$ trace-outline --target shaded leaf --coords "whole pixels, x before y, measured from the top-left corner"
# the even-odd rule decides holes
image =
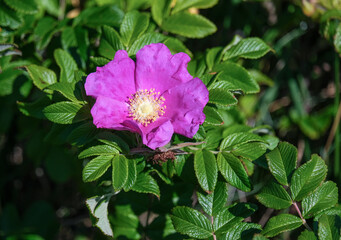
[[[203,149],[205,150],[200,150],[195,153],[194,160],[194,167],[197,178],[199,183],[203,190],[207,192],[211,192],[214,190],[216,182],[217,182],[218,173],[216,161],[215,157],[212,153],[207,150]]]
[[[217,157],[219,171],[224,177],[227,182],[239,189],[247,192],[251,190],[251,183],[246,171],[243,165],[239,159],[231,154],[222,152],[218,154],[218,159]]]
[[[108,145],[98,145],[86,149],[81,152],[78,156],[79,159],[81,159],[93,156],[102,155],[108,155],[110,156],[118,154],[119,152],[116,148]]]
[[[193,15],[185,12],[181,12],[176,14],[172,15],[164,20],[161,27],[165,30],[170,32],[176,34],[191,38],[202,38],[213,33],[217,30],[215,25],[210,21],[204,17],[200,15]]]
[[[312,155],[312,159],[297,169],[294,173],[291,180],[291,185],[290,187],[292,199],[296,201],[300,201],[306,196],[317,188],[325,178],[327,173],[327,167],[324,161],[317,155]]]
[[[83,181],[85,182],[89,182],[94,181],[101,177],[107,170],[110,167],[113,156],[106,156],[102,155],[93,159],[84,167],[83,172]]]
[[[148,27],[149,23],[149,16],[145,14],[140,13],[137,11],[134,11],[126,13],[120,26],[120,32],[122,40],[125,46],[129,47],[130,45],[144,33]]]
[[[203,214],[196,210],[186,207],[175,207],[172,211],[171,219],[175,228],[177,232],[188,235],[195,238],[202,239],[212,236],[212,227],[210,222],[209,221]]]
[[[318,224],[318,233],[319,239],[328,240],[339,240],[341,236],[340,233],[341,222],[339,217],[335,216],[332,216],[324,215],[320,217]]]
[[[56,49],[54,52],[54,56],[58,65],[60,68],[60,82],[66,82],[70,83],[75,82],[74,75],[76,70],[78,70],[77,64],[70,54],[68,53],[64,50],[60,49]]]
[[[148,174],[144,173],[141,173],[137,175],[137,178],[134,185],[133,185],[131,189],[134,191],[142,193],[151,193],[158,197],[159,199],[160,195],[160,192],[159,187],[156,181]]]
[[[210,194],[206,194],[199,192],[197,192],[199,202],[205,212],[211,216],[216,216],[222,208],[226,205],[228,194],[226,183],[222,182],[217,182],[214,192]]]
[[[292,203],[291,199],[289,195],[286,191],[281,185],[277,183],[272,181],[262,189],[260,193],[256,195],[256,197],[261,203],[267,207],[275,209],[284,209],[290,207]]]
[[[128,51],[129,56],[135,55],[138,51],[146,45],[148,45],[152,43],[157,43],[161,42],[166,38],[164,35],[157,33],[153,32],[155,33],[146,33],[144,34],[138,39],[134,42]]]
[[[230,62],[226,62],[219,65],[214,68],[213,71],[222,72],[218,76],[218,81],[209,87],[216,88],[223,88],[227,90],[234,91],[242,91],[246,94],[250,94],[259,92],[260,88],[256,82],[245,68],[235,63]]]
[[[309,218],[328,208],[332,207],[337,203],[338,199],[338,189],[335,183],[330,181],[324,183],[316,189],[313,193],[306,197],[302,200],[302,206],[303,212],[302,214],[304,218]]]
[[[237,100],[233,95],[233,94],[228,91],[224,89],[219,88],[209,89],[209,102],[212,103],[219,105],[225,106],[229,106],[237,104],[238,101]]]
[[[38,12],[38,7],[35,1],[33,0],[4,0],[7,5],[13,9],[19,12],[29,14],[34,14]]]
[[[223,59],[223,61],[236,57],[240,57],[252,59],[256,59],[262,57],[272,49],[261,39],[259,38],[247,38],[241,40],[237,43],[229,48],[224,54]]]
[[[292,174],[296,167],[297,157],[297,150],[294,146],[290,144],[285,142],[281,142],[278,146],[278,147],[271,151],[270,153],[266,154],[266,156],[269,168],[272,174],[276,179],[277,181],[283,185],[288,185],[289,182]]]
[[[112,160],[112,184],[115,191],[117,191],[121,190],[124,186],[128,178],[128,162],[129,160],[123,155],[116,155]]]
[[[298,240],[317,240],[316,236],[315,236],[314,232],[307,230],[306,230],[302,232],[298,238]]]
[[[82,121],[89,118],[89,114],[84,106],[71,102],[59,102],[48,106],[43,109],[43,112],[47,119],[53,122],[61,124],[70,124]]]
[[[43,89],[50,85],[51,85],[57,82],[56,74],[51,70],[41,66],[34,65],[30,65],[26,67],[26,68],[35,86],[42,90]]]
[[[267,237],[273,237],[283,232],[293,230],[299,227],[303,224],[301,219],[300,218],[290,214],[281,214],[270,218],[270,219],[267,223],[262,232],[263,235]]]

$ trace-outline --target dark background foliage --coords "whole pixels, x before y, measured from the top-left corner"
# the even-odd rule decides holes
[[[191,52],[197,55],[204,54],[207,49],[228,44],[236,34],[245,37],[260,37],[276,51],[258,60],[245,60],[244,66],[260,70],[269,78],[267,84],[261,85],[260,94],[239,96],[239,111],[246,119],[250,126],[269,124],[281,140],[289,142],[298,147],[299,161],[306,162],[314,152],[321,155],[329,162],[328,178],[340,184],[340,169],[334,163],[335,153],[340,151],[340,139],[325,152],[335,114],[335,99],[334,64],[338,64],[337,57],[333,44],[321,35],[321,26],[317,20],[303,14],[301,6],[291,1],[274,0],[265,2],[261,1],[222,0],[212,8],[200,10],[200,14],[211,20],[217,27],[217,32],[203,39],[187,39],[180,37]],[[0,97],[0,238],[15,239],[107,239],[98,229],[93,228],[85,202],[86,198],[98,194],[95,183],[82,183],[83,162],[76,158],[77,150],[72,144],[65,144],[64,136],[68,130],[60,129],[43,119],[41,111],[33,113],[38,119],[23,115],[19,110],[21,102],[31,102],[42,96],[41,92],[32,86],[27,73],[15,75],[12,70],[9,84],[4,79],[5,71],[0,74],[0,91],[6,91],[8,85],[12,85],[11,93]],[[0,43],[15,43],[11,49],[22,56],[13,55],[13,59],[47,66],[54,71],[59,72],[57,64],[52,60],[54,49],[63,47],[63,44],[69,44],[69,50],[76,58],[77,64],[89,72],[93,71],[96,64],[90,60],[90,56],[97,56],[98,48],[97,32],[89,28],[85,50],[82,50],[82,40],[75,44],[66,43],[62,33],[66,26],[72,26],[72,20],[57,19],[58,14],[47,11],[36,17],[25,16],[22,21],[29,27],[11,38],[5,35],[11,30],[9,26],[2,26]],[[161,215],[150,225],[150,220],[157,216],[146,216],[145,211],[152,203],[154,212],[167,213],[176,205],[184,205],[191,206],[195,200],[192,195],[196,189],[195,176],[182,176],[192,184],[185,185],[177,177],[174,185],[160,184],[161,192],[165,193],[159,201],[151,196],[129,192],[116,197],[117,207],[129,203],[140,220],[140,225],[137,218],[129,219],[132,225],[137,224],[139,231],[132,239],[148,236],[154,239],[162,239],[161,229],[171,223]],[[59,1],[70,15],[75,8],[82,11],[96,5],[96,1],[81,1],[79,6],[76,1]],[[39,27],[39,20],[43,18],[51,18],[52,29],[49,24]],[[252,178],[260,179],[264,176],[265,170],[260,168]],[[120,213],[132,209],[122,209],[112,206],[110,212]],[[262,221],[262,214],[258,214],[252,222]],[[0,0],[1,11],[7,11],[7,6]],[[173,197],[166,193],[176,193],[178,199],[175,204]],[[252,195],[247,201],[258,203]],[[168,239],[177,239],[180,235],[174,234]],[[0,62],[5,65],[6,57],[1,57]],[[282,235],[283,239],[290,239],[289,235]],[[150,11],[141,7],[139,11]],[[293,232],[292,239],[298,237]],[[54,32],[59,26],[62,30]],[[115,222],[115,217],[111,216],[111,220]],[[260,213],[266,209],[259,208]],[[22,62],[18,67],[26,65]],[[45,103],[52,100],[47,98]]]

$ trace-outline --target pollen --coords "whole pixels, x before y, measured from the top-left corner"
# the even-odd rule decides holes
[[[151,123],[155,121],[161,116],[165,113],[166,106],[164,105],[165,97],[160,96],[160,92],[156,92],[153,88],[149,90],[146,89],[137,91],[136,93],[131,95],[129,99],[129,116],[144,126],[148,126]]]

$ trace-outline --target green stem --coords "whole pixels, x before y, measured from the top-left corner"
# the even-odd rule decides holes
[[[335,71],[335,96],[334,101],[335,115],[337,115],[338,110],[340,102],[340,59],[338,53],[335,52],[335,59],[334,63]],[[334,174],[335,178],[340,178],[340,131],[340,127],[338,126],[335,133],[334,146],[335,146],[334,157]]]

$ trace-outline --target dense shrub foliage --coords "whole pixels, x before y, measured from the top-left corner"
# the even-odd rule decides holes
[[[341,223],[341,209],[339,205],[338,185],[341,181],[340,156],[340,102],[341,4],[337,1],[292,1],[144,0],[0,0],[0,152],[0,237],[6,239],[78,239],[286,239],[333,240],[340,239]],[[154,143],[133,125],[126,125],[122,131],[110,129],[106,124],[112,121],[93,111],[100,98],[90,90],[89,74],[97,72],[100,80],[114,73],[98,73],[109,70],[108,63],[118,56],[132,59],[137,65],[144,60],[140,50],[157,46],[168,50],[184,59],[191,58],[190,63],[180,59],[176,66],[183,66],[180,79],[187,75],[186,68],[192,77],[199,79],[195,88],[179,86],[179,112],[184,111],[193,99],[196,109],[178,122],[168,115],[169,124],[164,132],[174,127],[175,132],[168,144]],[[101,93],[120,87],[116,78],[103,85]],[[200,115],[204,106],[205,120],[196,131]],[[153,67],[158,70],[157,56],[153,54]],[[129,66],[120,63],[118,71]],[[141,122],[146,126],[150,124],[148,119]],[[161,79],[159,85],[166,84],[165,79]],[[113,106],[110,114],[116,113]],[[163,112],[167,108],[156,108]]]

